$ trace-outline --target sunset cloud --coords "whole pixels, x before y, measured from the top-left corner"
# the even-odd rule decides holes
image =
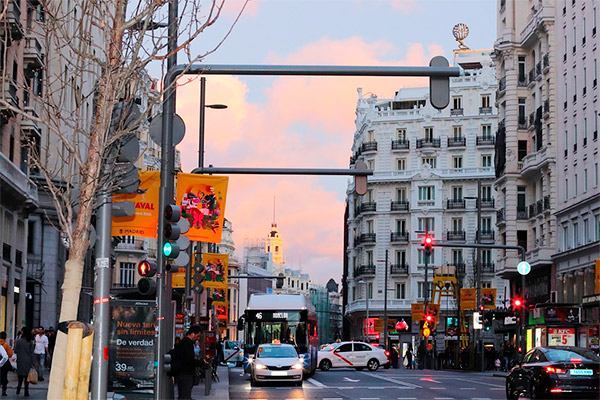
[[[353,139],[357,88],[362,86],[364,94],[371,92],[381,97],[389,98],[401,87],[428,85],[426,78],[341,77],[277,77],[248,79],[241,77],[207,76],[207,104],[222,103],[229,105],[226,110],[206,110],[206,146],[205,165],[212,164],[217,167],[347,168]],[[226,216],[233,224],[235,245],[241,257],[244,238],[266,238],[273,216],[273,197],[276,197],[276,218],[284,243],[284,252],[289,266],[302,269],[311,275],[313,281],[324,283],[332,277],[339,281],[342,269],[344,200],[348,177],[324,178],[313,176],[265,176],[231,175]],[[367,42],[357,36],[342,40],[323,38],[286,55],[270,53],[264,64],[343,65],[427,65],[432,57],[443,53],[442,47],[436,44],[412,43],[403,55],[394,44],[385,41]],[[178,148],[181,152],[184,171],[188,172],[197,165],[199,85],[197,79],[178,89],[178,113],[185,119],[187,134]]]

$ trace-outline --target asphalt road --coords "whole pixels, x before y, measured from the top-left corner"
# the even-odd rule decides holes
[[[349,399],[362,400],[415,400],[419,399],[440,400],[486,400],[505,399],[505,378],[495,377],[490,373],[477,373],[427,370],[381,369],[375,372],[357,371],[350,369],[337,369],[326,372],[318,371],[314,376],[304,381],[302,388],[277,384],[270,384],[259,387],[250,387],[249,375],[244,375],[241,367],[229,370],[229,389],[230,399],[312,399],[335,400]]]

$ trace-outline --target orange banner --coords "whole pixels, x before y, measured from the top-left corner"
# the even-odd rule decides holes
[[[470,309],[475,309],[476,303],[476,288],[462,288],[460,292],[460,306],[461,310]]]
[[[172,288],[185,288],[186,267],[179,267],[176,272],[172,272],[171,275]]]
[[[485,309],[495,309],[496,307],[496,299],[497,289],[495,288],[481,288],[481,300],[480,304],[483,305]]]
[[[202,256],[203,265],[205,266],[205,279],[202,284],[205,288],[227,289],[227,281],[228,259],[229,255],[225,254],[205,253]]]
[[[224,218],[226,198],[228,182],[228,177],[218,176],[213,176],[179,173],[177,176],[177,187],[176,198],[177,204],[181,206],[182,212],[182,218],[186,218],[190,223],[190,228],[186,235],[191,241],[198,241],[212,243],[220,243]]]
[[[414,321],[419,321],[423,319],[424,309],[424,304],[422,303],[412,303],[411,306],[411,319]]]
[[[160,172],[156,171],[139,171],[140,183],[136,193],[128,194],[113,194],[113,203],[124,201],[132,201],[135,205],[135,215],[128,217],[112,217],[111,236],[133,236],[153,238],[157,238],[157,229],[159,214],[159,200],[160,178]]]

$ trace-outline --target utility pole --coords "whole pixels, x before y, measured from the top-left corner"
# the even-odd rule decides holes
[[[172,130],[173,122],[173,116],[175,112],[175,79],[166,85],[163,99],[161,160],[159,202],[159,209],[161,213],[158,224],[157,264],[158,268],[157,277],[157,318],[156,325],[157,343],[155,357],[155,373],[154,400],[170,399],[174,397],[173,385],[165,370],[165,356],[173,344],[173,320],[171,299],[172,295],[171,275],[166,271],[165,259],[162,252],[162,247],[165,236],[164,232],[165,222],[162,212],[168,204],[172,202],[174,194],[174,150]],[[171,70],[177,64],[178,0],[170,0],[168,11],[168,47],[167,70]]]
[[[480,248],[476,248],[476,264],[477,268],[476,279],[476,308],[478,311],[481,304],[481,291],[482,269]],[[481,179],[477,179],[477,184],[477,227],[476,244],[480,244],[481,240],[481,209],[482,205],[481,192]],[[483,334],[482,329],[477,330],[479,338],[480,364],[480,370],[484,371],[484,357]]]
[[[384,288],[385,286],[384,293],[384,347],[388,350],[388,337],[387,316],[387,295],[388,289],[387,291],[388,285],[388,254],[389,250],[386,248],[385,255],[385,263]]]

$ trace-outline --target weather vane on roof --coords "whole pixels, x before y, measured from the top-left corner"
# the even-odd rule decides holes
[[[459,49],[469,49],[469,47],[464,44],[463,41],[467,37],[469,33],[469,29],[467,25],[463,23],[457,23],[453,28],[453,34],[456,40],[459,44]]]

